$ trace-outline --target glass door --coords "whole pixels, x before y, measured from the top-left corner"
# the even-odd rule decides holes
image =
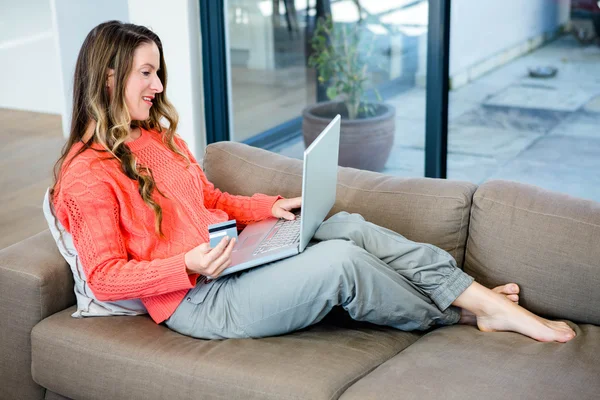
[[[275,0],[228,0],[222,3],[224,64],[205,53],[205,65],[212,64],[213,70],[226,72],[228,136],[221,136],[221,140],[233,140],[268,149],[288,156],[300,158],[306,145],[302,130],[303,110],[318,103],[343,100],[343,96],[331,99],[330,80],[319,80],[317,69],[308,60],[318,52],[313,46],[319,22],[329,16],[335,30],[358,38],[359,56],[365,58],[365,81],[362,100],[366,102],[383,102],[393,109],[393,138],[389,145],[389,154],[379,171],[400,176],[425,176],[425,123],[428,70],[428,48],[430,16],[430,4],[447,3],[441,0]],[[215,46],[210,37],[203,37],[203,43]],[[374,141],[366,135],[365,144]],[[440,90],[434,84],[429,90]],[[219,98],[208,94],[205,98]],[[209,84],[215,84],[211,77]]]
[[[227,29],[231,92],[232,119],[231,139],[235,141],[247,142],[258,136],[271,133],[271,140],[280,141],[282,135],[288,136],[297,132],[298,119],[303,108],[315,98],[315,79],[306,66],[305,48],[307,37],[307,15],[312,12],[307,1],[273,0],[228,0],[227,5]],[[291,132],[285,132],[284,126],[293,125]]]

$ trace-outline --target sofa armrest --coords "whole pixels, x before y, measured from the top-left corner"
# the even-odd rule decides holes
[[[31,330],[38,322],[50,315],[67,308],[75,303],[74,284],[71,272],[66,262],[59,252],[51,233],[47,230],[0,251],[0,322],[0,378],[3,388],[0,392],[0,399],[14,399],[18,398],[43,399],[45,390],[33,381],[31,373]]]

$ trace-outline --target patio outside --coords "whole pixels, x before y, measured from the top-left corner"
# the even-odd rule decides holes
[[[600,201],[600,75],[600,47],[593,45],[582,45],[571,34],[566,34],[542,47],[450,92],[449,110],[448,161],[448,179],[464,180],[479,184],[492,179],[503,179],[532,184],[571,195]],[[397,176],[412,177],[424,176],[425,88],[415,88],[389,100],[397,111],[395,145],[383,173]],[[301,158],[304,147],[301,137],[274,150],[289,157]],[[532,78],[528,76],[528,68],[538,66],[555,66],[559,71],[554,78]]]

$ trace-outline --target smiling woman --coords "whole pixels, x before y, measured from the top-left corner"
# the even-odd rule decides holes
[[[213,250],[208,247],[208,225],[234,218],[244,224],[270,217],[294,219],[290,209],[299,207],[299,199],[287,199],[259,194],[249,197],[233,196],[219,191],[208,181],[183,140],[176,135],[178,116],[166,96],[167,76],[161,41],[156,34],[142,26],[109,21],[94,28],[85,39],[77,60],[74,81],[73,117],[70,136],[55,169],[55,183],[49,195],[57,229],[64,226],[63,243],[71,237],[82,265],[84,278],[99,302],[117,302],[145,298],[144,306],[156,322],[162,322],[171,315],[189,288],[193,286],[200,275],[218,275],[229,263],[234,240]]]
[[[158,76],[160,61],[160,51],[154,42],[141,44],[135,51],[133,59],[133,67],[126,84],[125,100],[127,108],[132,120],[136,120],[143,121],[149,118],[151,106],[156,94],[163,92],[163,86],[160,77]],[[109,94],[114,84],[114,70],[111,70],[109,81]]]
[[[59,181],[59,173],[66,168],[71,160],[95,144],[109,152],[120,164],[127,177],[138,182],[140,193],[145,203],[154,210],[156,218],[156,230],[160,232],[160,223],[162,219],[162,209],[152,198],[151,194],[156,184],[151,172],[142,166],[138,166],[135,157],[126,143],[139,138],[142,134],[142,129],[163,132],[168,148],[178,154],[182,154],[175,144],[174,137],[177,127],[178,115],[164,93],[167,83],[166,67],[163,55],[162,44],[158,36],[145,27],[116,21],[110,21],[99,25],[88,34],[81,48],[75,68],[73,109],[70,136],[55,167],[55,183]],[[161,118],[167,122],[169,126],[160,125]],[[58,188],[56,183],[52,191]]]

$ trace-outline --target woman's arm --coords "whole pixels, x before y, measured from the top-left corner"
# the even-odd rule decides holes
[[[238,222],[245,225],[273,216],[272,210],[274,203],[283,197],[279,196],[270,196],[262,194],[256,194],[250,197],[244,196],[236,196],[219,190],[207,179],[203,171],[200,171],[203,187],[204,203],[206,208],[211,209],[219,209],[224,211]]]
[[[192,164],[191,168],[197,168],[202,182],[202,187],[204,200],[204,204],[207,209],[219,209],[224,211],[231,217],[237,220],[237,222],[246,225],[250,223],[262,220],[267,218],[273,216],[273,207],[276,201],[283,198],[280,196],[270,196],[262,194],[256,194],[250,197],[233,195],[219,190],[209,181],[198,163],[183,140],[176,136],[175,141],[178,146],[190,160]]]

